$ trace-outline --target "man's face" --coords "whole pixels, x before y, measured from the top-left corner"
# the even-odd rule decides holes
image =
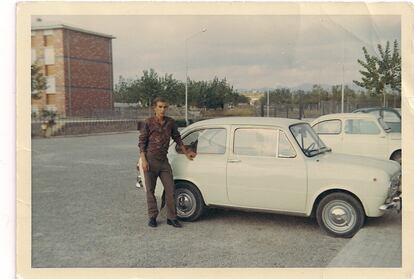
[[[166,112],[168,109],[168,103],[164,102],[157,102],[154,108],[154,109],[156,116],[163,117],[164,117]]]

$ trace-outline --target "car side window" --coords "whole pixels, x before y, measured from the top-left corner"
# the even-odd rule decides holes
[[[380,117],[381,117],[381,112],[378,110],[373,110],[375,111],[370,111],[369,113],[376,116],[377,118]]]
[[[195,131],[189,134],[183,138],[183,144],[188,148],[189,148],[198,154],[224,154],[226,149],[226,144],[227,134],[226,129],[222,128],[209,128]],[[176,151],[182,154],[182,151],[176,145]]]
[[[386,125],[389,129],[388,131],[393,132],[401,133],[401,120],[397,113],[393,111],[389,111],[385,110],[383,112],[383,119]]]
[[[292,158],[296,157],[296,154],[295,150],[292,145],[288,139],[286,135],[283,131],[279,131],[279,136],[278,153],[278,157],[281,158]]]
[[[385,122],[401,122],[401,120],[396,113],[392,111],[388,111],[384,110],[383,113],[383,118]]]
[[[271,129],[242,128],[235,130],[234,139],[234,154],[239,155],[254,156],[277,157],[277,130]]]
[[[345,127],[345,133],[348,134],[380,134],[380,130],[379,128],[374,121],[362,119],[349,119],[351,120],[346,120]]]
[[[312,127],[318,135],[319,134],[340,134],[341,132],[342,125],[340,120],[329,120],[321,122],[318,123]]]

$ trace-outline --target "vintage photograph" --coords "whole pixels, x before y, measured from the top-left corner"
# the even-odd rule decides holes
[[[30,17],[31,95],[30,139],[31,159],[30,260],[32,268],[402,268],[402,239],[402,119],[402,17],[397,14],[221,14],[208,13],[204,14],[70,14],[32,13]]]

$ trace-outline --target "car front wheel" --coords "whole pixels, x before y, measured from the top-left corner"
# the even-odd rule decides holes
[[[401,157],[402,158],[401,150],[397,150],[399,151],[395,151],[392,155],[390,159],[396,161],[401,165],[401,159],[402,161]]]
[[[204,201],[200,192],[195,186],[189,183],[185,182],[179,182],[176,184],[175,197],[175,201],[177,212],[177,216],[180,220],[187,221],[194,221],[198,219],[203,213],[205,209]]]
[[[350,195],[345,193],[333,193],[324,197],[320,202],[317,208],[316,215],[319,226],[325,231],[332,236],[349,238],[350,237],[357,233],[364,223],[365,216],[364,211],[360,202]]]

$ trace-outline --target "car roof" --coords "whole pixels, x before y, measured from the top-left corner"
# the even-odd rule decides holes
[[[378,118],[374,115],[365,113],[360,112],[362,113],[339,113],[323,115],[319,117],[312,121],[312,125],[315,123],[320,122],[325,120],[334,119],[376,119]]]
[[[253,125],[276,126],[288,128],[291,125],[295,124],[304,123],[309,124],[308,122],[301,120],[284,118],[264,117],[223,117],[221,118],[217,118],[199,121],[194,123],[189,126],[194,127],[210,125]]]
[[[368,107],[366,108],[360,108],[353,111],[353,113],[363,112],[370,113],[368,112],[381,111],[388,111],[397,113],[401,118],[400,108],[382,107]]]
[[[385,110],[394,111],[395,109],[396,108],[386,107],[365,107],[363,108],[359,108],[354,110],[354,112],[359,111],[368,111]]]

